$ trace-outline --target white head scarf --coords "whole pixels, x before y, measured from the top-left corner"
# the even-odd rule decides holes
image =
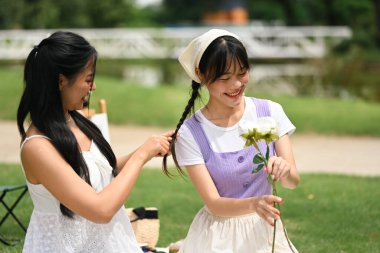
[[[212,29],[207,32],[192,40],[186,48],[184,52],[180,55],[178,59],[180,63],[192,80],[197,81],[195,82],[201,83],[201,81],[196,73],[196,69],[199,68],[199,63],[204,52],[211,43],[217,38],[223,36],[231,36],[236,38],[240,40],[238,36],[225,30],[219,29]]]

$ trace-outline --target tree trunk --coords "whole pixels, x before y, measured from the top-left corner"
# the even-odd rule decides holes
[[[294,8],[294,2],[291,0],[278,0],[278,2],[282,7],[284,11],[286,17],[286,21],[287,25],[292,26],[297,24],[297,21]]]
[[[333,8],[332,8],[334,0],[326,0],[322,1],[324,2],[325,11],[326,15],[326,19],[327,23],[329,26],[333,26],[337,25],[337,21],[336,18]]]
[[[380,49],[380,0],[373,0],[374,5],[375,9],[376,21],[376,39],[377,45]]]

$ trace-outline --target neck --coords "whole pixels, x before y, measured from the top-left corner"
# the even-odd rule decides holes
[[[65,116],[66,122],[68,125],[71,121],[72,123],[72,118],[70,114],[68,112]]]
[[[203,114],[207,119],[213,123],[218,126],[225,127],[229,127],[235,125],[242,117],[244,113],[245,107],[245,102],[243,102],[238,105],[240,106],[232,107],[222,107],[214,105],[210,103],[209,103],[201,110]]]

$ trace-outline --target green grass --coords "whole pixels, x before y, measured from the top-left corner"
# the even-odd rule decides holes
[[[300,252],[315,253],[324,253],[328,252],[347,253],[365,252],[372,253],[380,252],[380,223],[379,216],[380,204],[379,177],[365,177],[319,174],[301,174],[301,185],[296,190],[279,189],[279,195],[285,199],[285,203],[281,208],[283,218],[290,238]],[[193,188],[188,177],[184,180],[179,177],[172,179],[167,178],[158,170],[143,170],[129,199],[126,203],[128,207],[135,207],[142,206],[159,208],[160,228],[159,246],[166,246],[171,242],[184,238],[191,221],[202,204],[197,194]],[[0,164],[0,184],[17,184],[25,182],[19,165],[12,165]],[[1,234],[14,238],[23,238],[24,234],[16,225],[10,217],[0,229]],[[32,208],[29,196],[23,198],[16,212],[27,225]],[[5,246],[0,244],[0,252],[12,253],[21,251],[22,243],[14,247]],[[0,216],[5,212],[0,207]]]
[[[127,124],[151,126],[175,127],[187,103],[189,96],[190,85],[167,86],[163,85],[154,88],[142,86],[106,76],[96,75],[97,90],[93,93],[92,102],[93,108],[100,98],[106,98],[109,120],[111,124]],[[247,92],[247,95],[263,98],[268,98],[281,104],[288,116],[296,126],[299,133],[314,133],[344,135],[359,135],[380,136],[380,129],[377,124],[380,120],[380,103],[372,103],[354,99],[346,100],[312,97],[272,96]],[[0,67],[0,78],[1,82],[0,89],[0,119],[15,120],[17,108],[22,88],[22,68],[10,68]],[[204,92],[204,99],[207,100],[207,93]]]

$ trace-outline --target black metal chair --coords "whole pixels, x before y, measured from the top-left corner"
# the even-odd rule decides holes
[[[0,201],[1,203],[4,207],[6,211],[3,217],[1,218],[0,223],[0,228],[5,221],[6,221],[9,216],[12,216],[13,218],[24,232],[26,232],[26,228],[14,212],[14,210],[17,206],[18,204],[26,193],[28,189],[26,184],[22,185],[1,185],[0,188]],[[5,199],[7,195],[10,192],[14,192],[18,194],[16,198],[13,202],[13,203],[8,204],[6,200]],[[16,240],[13,240],[7,239],[0,235],[0,241],[5,244],[8,245],[13,245],[20,241]]]

